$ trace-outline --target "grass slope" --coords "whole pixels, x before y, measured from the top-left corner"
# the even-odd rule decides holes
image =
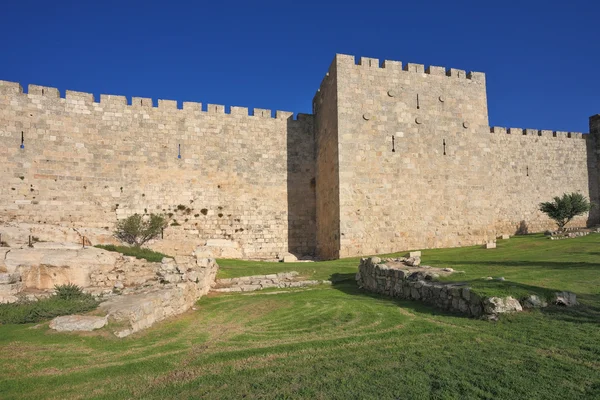
[[[341,280],[337,284],[276,294],[267,293],[212,295],[199,300],[196,310],[123,340],[113,338],[108,330],[85,335],[55,334],[44,327],[7,325],[0,327],[0,399],[80,398],[111,399],[130,398],[156,399],[227,398],[395,399],[598,399],[600,393],[600,234],[582,238],[551,242],[537,235],[500,242],[497,250],[470,248],[423,251],[424,263],[465,270],[464,279],[476,280],[484,276],[503,276],[510,281],[538,288],[567,289],[576,292],[584,305],[571,309],[552,308],[502,317],[497,324],[445,314],[415,302],[401,301],[361,292],[351,280]],[[294,270],[315,278],[347,277],[356,272],[356,260],[340,260],[331,262],[290,264],[225,262],[221,277]]]

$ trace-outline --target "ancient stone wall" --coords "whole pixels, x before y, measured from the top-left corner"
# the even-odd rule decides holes
[[[485,74],[433,66],[426,69],[423,65],[386,61],[381,65],[377,59],[361,58],[357,65],[353,56],[337,55],[336,62],[339,155],[340,257],[382,253],[414,248],[447,247],[484,243],[503,233],[536,232],[555,227],[553,222],[538,210],[538,204],[566,192],[580,192],[594,201],[598,200],[595,156],[589,135],[532,129],[489,128],[488,123]],[[572,225],[586,225],[586,216],[573,221]]]
[[[134,213],[164,213],[172,222],[160,240],[150,244],[154,249],[175,255],[191,253],[196,247],[229,241],[242,258],[275,258],[289,252],[299,256],[316,254],[323,259],[414,249],[482,244],[502,234],[533,232],[554,228],[553,222],[538,210],[538,204],[566,192],[579,192],[598,203],[600,116],[590,118],[590,135],[545,130],[489,127],[485,74],[441,67],[362,58],[357,62],[353,56],[337,55],[313,100],[313,116],[277,111],[274,118],[270,110],[233,107],[184,102],[180,110],[176,101],[159,100],[156,108],[151,99],[102,95],[97,103],[91,94],[68,91],[63,99],[57,89],[30,85],[26,95],[19,84],[0,81],[0,223],[21,222],[102,229],[109,234],[115,222]],[[600,207],[572,222],[572,227],[598,222]]]
[[[274,118],[270,110],[254,109],[250,116],[247,108],[232,107],[227,114],[224,106],[209,104],[203,111],[201,103],[184,103],[180,110],[176,101],[159,100],[156,108],[151,99],[133,97],[130,105],[124,96],[102,95],[97,103],[91,94],[68,91],[62,99],[57,89],[30,85],[26,95],[19,84],[0,81],[0,210],[3,222],[12,221],[69,225],[112,229],[115,222],[134,213],[162,213],[170,216],[172,226],[164,231],[164,241],[186,254],[209,239],[226,239],[237,242],[247,258],[271,258],[288,251],[298,255],[314,254],[315,244],[315,186],[313,116],[300,114],[295,120],[292,113],[277,111]]]

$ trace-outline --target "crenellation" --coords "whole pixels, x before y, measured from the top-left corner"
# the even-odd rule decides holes
[[[94,96],[92,93],[80,92],[76,91],[66,90],[65,100],[70,101],[77,102],[77,103],[81,102],[84,104],[90,105],[95,102]]]
[[[198,102],[183,102],[183,110],[187,111],[198,112],[202,112],[202,103]]]
[[[117,95],[111,95],[101,94],[100,97],[100,103],[101,105],[110,106],[123,106],[123,107],[127,106],[127,99],[125,96]]]
[[[384,60],[382,64],[382,68],[392,71],[392,72],[401,71],[403,70],[403,67],[402,62],[398,61],[386,60]]]
[[[358,65],[366,67],[375,68],[379,68],[379,59],[374,58],[362,57],[361,57],[359,61]]]
[[[253,116],[261,118],[272,118],[272,114],[270,109],[266,109],[254,108],[253,111]]]
[[[508,128],[493,126],[495,127],[491,127],[490,130],[491,133],[499,133],[504,134],[509,133],[507,129]]]
[[[178,109],[177,102],[176,100],[167,100],[159,99],[158,102],[158,107],[159,109],[172,110],[176,110]]]
[[[507,133],[513,135],[523,135],[523,129],[521,128],[507,128]]]
[[[282,111],[277,110],[276,113],[276,119],[278,119],[293,120],[294,112]]]
[[[479,72],[474,72],[472,71],[468,73],[466,77],[471,80],[475,82],[477,82],[485,84],[485,73]]]
[[[21,94],[23,93],[23,89],[20,83],[0,80],[0,94]]]
[[[404,71],[412,72],[417,73],[425,73],[425,67],[423,64],[407,63],[408,64],[404,65]]]
[[[144,108],[152,108],[153,106],[153,102],[152,98],[134,97],[132,97],[131,105],[135,108],[141,107]],[[159,103],[160,105],[160,101],[159,99]]]
[[[232,115],[245,116],[245,117],[249,116],[249,110],[247,107],[243,107],[233,106],[230,109],[230,114]]]
[[[53,87],[40,86],[38,85],[37,85],[32,84],[28,85],[28,95],[37,95],[46,97],[51,98],[60,98],[60,93],[58,89]]]
[[[426,69],[425,73],[432,75],[442,76],[446,76],[446,71],[445,67],[435,66],[430,66]]]
[[[446,73],[447,76],[449,77],[466,78],[466,71],[464,70],[452,68],[449,68]]]
[[[533,129],[525,128],[527,129],[523,129],[523,135],[528,136],[540,136],[538,135],[538,131],[537,129]]]

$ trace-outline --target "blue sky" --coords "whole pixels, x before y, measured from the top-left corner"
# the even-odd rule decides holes
[[[65,89],[101,93],[264,108],[310,113],[313,96],[335,53],[436,65],[487,73],[490,125],[588,132],[588,116],[600,113],[600,0],[560,2],[551,0],[489,2],[436,1],[342,2],[312,1],[293,2],[207,1],[59,1],[5,0],[1,6],[0,42],[0,79],[58,87],[64,97]]]

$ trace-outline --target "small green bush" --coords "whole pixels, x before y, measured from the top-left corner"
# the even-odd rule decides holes
[[[554,197],[553,202],[544,202],[539,204],[539,210],[543,212],[556,222],[559,231],[563,231],[565,225],[575,217],[589,211],[593,205],[580,193],[573,192],[572,194],[564,193],[562,197]]]
[[[120,246],[110,245],[97,245],[93,247],[104,249],[104,250],[118,252],[122,254],[127,256],[131,256],[135,257],[139,259],[144,259],[151,262],[160,262],[164,257],[171,258],[171,256],[145,248],[137,247]]]
[[[123,220],[118,221],[114,235],[120,240],[134,246],[139,247],[150,240],[160,235],[162,230],[167,226],[168,222],[161,214],[150,214],[148,218],[136,213]]]
[[[36,301],[25,301],[9,304],[0,304],[0,324],[17,324],[34,323],[54,318],[58,316],[75,314],[87,312],[93,310],[98,306],[99,302],[90,295],[82,293],[80,295],[66,299],[61,297],[57,294],[49,298]]]
[[[67,284],[61,285],[55,285],[56,296],[60,299],[65,300],[77,299],[83,297],[85,295],[81,287],[71,283]]]

